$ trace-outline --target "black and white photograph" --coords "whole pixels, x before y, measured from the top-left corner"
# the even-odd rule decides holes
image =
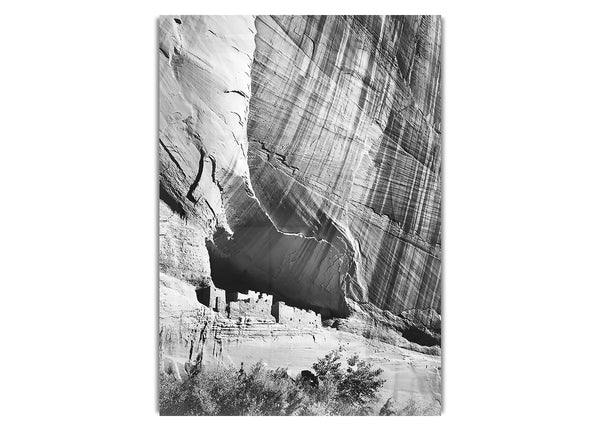
[[[2,145],[0,174],[1,334],[0,430],[112,430],[358,431],[407,429],[419,431],[600,430],[598,414],[598,272],[600,225],[598,120],[600,93],[600,6],[588,1],[367,0],[280,2],[269,0],[203,2],[196,0],[105,0],[101,2],[10,0],[1,4],[0,109]]]
[[[441,410],[441,283],[441,211],[442,191],[441,74],[442,23],[439,16],[177,16],[159,18],[159,155],[160,159],[159,298],[160,413],[166,415],[439,415]]]

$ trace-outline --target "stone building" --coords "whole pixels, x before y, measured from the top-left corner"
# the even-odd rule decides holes
[[[226,294],[227,302],[242,301],[250,299],[254,301],[258,301],[261,295],[266,295],[261,293],[250,290],[240,292],[236,291],[227,291]]]
[[[273,301],[273,296],[266,294],[252,291],[248,291],[248,293],[242,293],[236,292],[228,298],[235,299],[228,302],[228,317],[232,319],[237,319],[241,317],[253,319],[261,321],[270,321],[274,322],[275,320],[271,313]]]
[[[237,320],[279,323],[294,328],[303,328],[312,327],[317,328],[321,326],[321,315],[311,310],[305,310],[286,305],[283,301],[272,302],[274,296],[249,290],[242,292],[225,291],[216,287],[208,287],[197,290],[198,300],[206,306],[232,319]]]
[[[226,295],[225,290],[214,287],[206,287],[208,288],[198,289],[197,291],[197,295],[199,302],[215,311],[221,313],[225,313],[226,309]]]
[[[321,327],[321,315],[311,310],[305,310],[289,306],[282,301],[276,301],[272,307],[272,313],[277,323],[297,328],[308,327]]]

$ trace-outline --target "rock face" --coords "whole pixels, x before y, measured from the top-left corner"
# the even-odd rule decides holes
[[[408,339],[430,345],[440,343],[441,103],[441,20],[437,17],[315,17],[236,17],[179,16],[159,19],[159,100],[161,339],[164,346],[184,345],[196,322],[199,308],[188,288],[177,288],[179,281],[203,289],[252,290],[269,293],[290,305],[310,309],[332,319],[332,325],[355,332],[366,323],[396,331]]]
[[[296,284],[285,280],[289,293],[319,297],[326,291],[331,300],[324,305],[337,314],[343,313],[344,298],[371,304],[398,315],[408,310],[440,311],[441,136],[440,65],[441,23],[438,17],[392,17],[286,16],[282,17],[258,17],[255,22],[257,33],[252,73],[252,92],[248,122],[249,162],[252,184],[263,207],[279,230],[315,238],[296,248],[288,248],[286,263],[301,264]],[[315,255],[319,256],[317,263],[310,261]]]

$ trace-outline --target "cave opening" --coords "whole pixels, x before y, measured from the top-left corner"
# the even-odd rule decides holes
[[[418,344],[422,346],[431,347],[431,346],[440,345],[440,342],[436,338],[429,334],[415,327],[411,327],[406,330],[402,332],[402,336],[409,341]]]
[[[273,299],[273,303],[280,301],[289,306],[305,310],[311,310],[321,315],[321,322],[326,319],[330,318],[334,315],[331,310],[314,306],[306,302],[291,298],[278,292],[274,286],[273,280],[259,278],[250,273],[247,269],[239,268],[232,259],[220,251],[216,245],[208,240],[206,244],[209,255],[212,281],[216,287],[225,291],[226,299],[227,302],[235,299],[235,293],[247,294],[249,290],[261,293],[272,295]]]
[[[227,256],[221,254],[212,242],[207,242],[207,247],[209,254],[211,273],[212,280],[215,286],[228,292],[246,293],[249,289],[257,292],[270,293],[262,280],[258,280],[251,275],[247,270],[237,268]]]

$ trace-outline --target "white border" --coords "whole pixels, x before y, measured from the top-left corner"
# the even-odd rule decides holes
[[[3,3],[1,100],[2,104],[2,299],[2,428],[121,429],[154,429],[179,426],[260,429],[296,424],[354,429],[370,426],[475,429],[583,429],[597,424],[599,286],[597,277],[600,212],[598,206],[598,13],[592,2],[459,2],[343,2],[304,1],[292,6],[279,2],[243,2],[230,6],[194,1],[106,1],[98,3],[55,1]],[[155,412],[156,292],[156,123],[156,17],[162,13],[271,13],[441,13],[444,21],[444,409],[442,418],[378,419],[380,424],[364,418],[249,419],[159,418]]]

